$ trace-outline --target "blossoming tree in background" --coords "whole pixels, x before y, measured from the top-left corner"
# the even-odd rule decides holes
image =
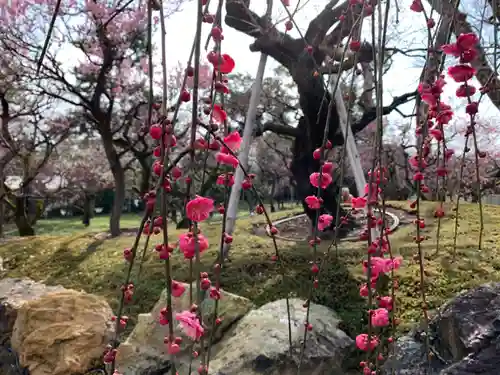
[[[98,140],[83,139],[78,140],[74,139],[69,139],[58,146],[57,153],[52,156],[46,167],[47,173],[53,180],[58,185],[47,192],[47,197],[58,203],[64,203],[68,207],[76,207],[80,209],[83,214],[82,222],[85,226],[89,225],[95,211],[95,200],[98,193],[113,186],[113,178],[108,165],[101,142]]]
[[[81,2],[72,1],[62,3],[57,22],[58,31],[52,41],[52,48],[48,50],[39,74],[36,74],[36,63],[42,49],[41,38],[48,30],[51,15],[48,11],[56,2],[34,2],[30,9],[26,4],[16,8],[16,17],[3,27],[3,49],[8,55],[4,57],[19,59],[26,67],[26,74],[32,79],[34,95],[46,95],[56,100],[60,105],[78,108],[86,119],[85,130],[99,135],[114,179],[114,207],[110,222],[110,229],[113,235],[119,234],[119,221],[125,196],[125,173],[122,157],[131,152],[143,166],[144,180],[149,182],[148,169],[144,167],[151,156],[149,145],[144,137],[146,132],[139,130],[149,118],[157,115],[146,108],[149,94],[144,88],[148,78],[148,62],[147,55],[148,47],[146,5],[137,1],[118,1],[111,4],[91,1]],[[67,64],[61,52],[78,55],[78,65],[72,66]],[[164,14],[175,12],[181,6],[181,1],[170,1]],[[146,182],[141,189],[144,193]],[[153,79],[158,81],[158,74]]]
[[[3,231],[3,225],[7,218],[16,225],[20,235],[34,235],[33,225],[43,209],[36,199],[37,184],[43,184],[45,177],[40,174],[57,145],[69,136],[69,125],[66,119],[60,116],[54,109],[54,102],[49,96],[33,94],[31,82],[27,73],[27,68],[18,57],[2,53],[0,60],[0,97],[1,109],[0,142],[0,236]]]

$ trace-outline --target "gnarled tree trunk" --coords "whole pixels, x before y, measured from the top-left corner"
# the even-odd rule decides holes
[[[294,143],[293,156],[291,167],[291,171],[296,182],[298,198],[302,201],[303,206],[306,213],[312,222],[316,221],[317,210],[311,210],[304,201],[305,197],[317,194],[317,189],[311,185],[309,177],[311,173],[318,172],[320,167],[319,161],[315,160],[312,154],[314,150],[322,145],[322,134],[317,131],[309,131],[311,128],[307,125],[307,121],[304,117],[300,119],[298,129],[303,133],[303,137],[297,137]],[[338,209],[341,216],[343,216],[347,213],[339,206],[337,199],[339,191],[339,182],[335,181],[326,189],[321,191],[321,197],[323,200],[323,205],[320,213],[328,213],[335,217]],[[305,138],[309,142],[303,142]],[[339,233],[341,236],[345,231]],[[345,230],[350,227],[344,227]]]
[[[305,39],[295,39],[275,28],[271,22],[250,10],[250,0],[227,0],[225,21],[228,26],[255,38],[255,42],[249,46],[251,51],[264,53],[276,60],[288,70],[298,89],[300,107],[303,113],[296,128],[280,124],[266,123],[265,128],[259,130],[257,134],[270,131],[295,137],[291,170],[297,186],[297,198],[301,200],[309,218],[315,220],[316,211],[308,209],[304,201],[305,197],[316,194],[317,190],[310,183],[309,178],[311,173],[320,171],[320,163],[312,157],[313,151],[322,145],[326,125],[328,129],[328,139],[335,145],[343,144],[343,137],[340,131],[338,115],[335,104],[328,123],[327,120],[331,97],[326,90],[322,75],[317,70],[322,65],[327,53],[334,57],[338,44],[350,33],[362,11],[362,6],[351,6],[349,0],[337,6],[338,0],[329,1],[325,7],[310,23],[305,34]],[[334,181],[327,189],[321,192],[323,203],[322,212],[336,214],[338,207],[338,181]],[[369,108],[358,122],[352,125],[353,133],[359,132],[376,118],[376,108]],[[396,98],[391,105],[382,109],[385,116],[398,106],[415,97],[416,93],[414,92]],[[358,63],[370,63],[373,59],[373,49],[365,43],[358,53]],[[337,21],[342,13],[347,15],[341,23]],[[340,215],[345,215],[344,210],[340,209]],[[375,6],[377,1],[371,3]]]

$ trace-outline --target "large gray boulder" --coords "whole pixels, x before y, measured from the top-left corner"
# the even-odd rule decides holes
[[[415,331],[410,335],[404,337],[398,341],[395,355],[386,362],[385,367],[387,374],[403,375],[467,375],[471,374],[494,375],[500,374],[500,283],[493,283],[484,285],[459,295],[444,305],[431,320],[429,341],[431,345],[431,356],[430,367],[428,362],[422,332]]]
[[[153,309],[149,313],[139,314],[136,326],[125,342],[120,345],[117,357],[117,369],[124,375],[161,375],[169,373],[170,365],[169,356],[166,351],[167,347],[164,342],[164,338],[168,335],[168,326],[161,326],[158,320],[161,309],[167,305],[167,295],[165,289]],[[213,336],[215,342],[219,341],[226,330],[254,307],[249,299],[221,290],[221,297],[218,308],[218,315],[222,320]],[[181,330],[175,327],[176,336],[184,337],[181,346],[181,353],[176,355],[176,366],[179,374],[187,374],[191,356],[192,348],[190,339],[184,336]],[[208,328],[212,326],[212,321],[215,304],[206,294],[201,305],[203,319],[207,328],[206,336],[211,336]],[[189,299],[189,284],[183,284],[187,291],[181,297],[172,299],[173,314],[189,309],[191,305]],[[193,283],[194,296],[196,296],[196,288]]]
[[[303,306],[304,300],[290,299],[290,305],[292,325],[292,356],[289,355],[289,331],[287,315],[286,300],[282,299],[265,305],[248,313],[224,338],[216,347],[214,359],[210,363],[209,373],[213,375],[254,375],[258,374],[275,375],[296,375],[304,334],[304,323],[306,319],[306,310]],[[348,348],[352,347],[353,341],[343,331],[338,328],[340,321],[335,312],[326,307],[311,303],[309,321],[313,326],[313,330],[307,333],[307,343],[302,362],[301,374],[328,375],[344,374],[341,370],[341,365]]]

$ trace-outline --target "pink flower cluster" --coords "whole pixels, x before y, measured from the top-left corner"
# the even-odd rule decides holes
[[[391,296],[383,296],[377,295],[376,285],[378,280],[381,275],[389,273],[398,269],[402,263],[402,257],[384,257],[388,252],[388,242],[379,238],[371,244],[368,251],[373,254],[380,252],[380,256],[371,256],[369,265],[367,260],[363,261],[363,270],[365,274],[370,276],[370,285],[366,284],[362,284],[360,288],[360,295],[363,297],[368,297],[370,293],[375,296],[378,302],[378,308],[374,310],[369,311],[371,326],[376,328],[387,327],[390,323],[390,318],[389,313],[393,307],[393,301]],[[379,342],[379,338],[373,334],[369,340],[367,334],[359,334],[356,339],[356,344],[359,349],[365,351],[371,351],[375,349]]]
[[[431,154],[431,145],[434,140],[441,149],[439,164],[436,169],[437,177],[445,177],[448,173],[446,164],[454,154],[454,150],[447,148],[445,141],[445,129],[452,119],[454,114],[450,106],[442,101],[441,95],[446,84],[445,78],[443,74],[438,77],[430,77],[429,81],[420,83],[418,91],[422,99],[428,106],[428,116],[423,125],[419,124],[416,130],[416,135],[422,142],[422,149],[419,154],[410,157],[409,164],[414,170],[413,179],[422,194],[430,191],[425,183],[427,178],[425,174]],[[358,349],[369,352],[376,351],[382,339],[377,333],[379,329],[388,326],[393,319],[393,324],[397,324],[397,319],[391,316],[394,302],[392,296],[378,294],[382,292],[377,289],[377,282],[381,276],[395,271],[402,265],[402,257],[387,256],[389,252],[388,241],[382,236],[374,239],[368,248],[369,260],[362,261],[363,270],[369,281],[360,287],[360,296],[365,297],[372,296],[378,306],[374,310],[371,305],[368,310],[370,325],[375,331],[361,334],[356,337],[356,345]],[[457,42],[440,47],[444,53],[459,59],[458,63],[448,68],[448,75],[460,85],[456,92],[456,98],[467,98],[468,102],[464,111],[470,116],[471,120],[466,136],[474,133],[474,117],[478,111],[478,102],[472,99],[478,90],[469,82],[477,72],[472,65],[478,55],[476,47],[480,41],[474,33],[458,35]],[[365,190],[365,197],[347,197],[351,202],[352,206],[357,209],[364,208],[377,200],[376,194],[380,193],[378,183]],[[364,374],[371,375],[378,373],[373,369],[374,364],[362,361],[360,365]],[[409,8],[415,12],[423,12],[422,0],[414,0]],[[368,229],[378,226],[368,212]],[[439,218],[444,215],[442,204],[435,210],[435,217]],[[421,219],[414,222],[420,230],[425,227],[425,221]],[[434,27],[435,22],[430,18],[426,23],[429,28]],[[377,180],[382,178],[384,171],[377,171]],[[424,236],[414,238],[417,243],[424,241]],[[317,206],[318,202],[311,199],[311,206]],[[376,360],[380,360],[384,357],[379,353]],[[487,92],[487,88],[482,88],[481,93]],[[415,207],[416,202],[412,202],[410,206]],[[393,280],[395,289],[398,283]],[[393,339],[389,337],[388,341],[392,343]]]
[[[443,74],[431,83],[421,82],[418,89],[423,101],[429,105],[427,125],[428,135],[423,138],[421,157],[415,155],[410,158],[409,162],[414,170],[413,180],[418,182],[422,193],[427,193],[430,189],[425,185],[426,178],[425,171],[428,165],[428,159],[431,155],[431,144],[433,140],[444,150],[436,168],[436,175],[443,178],[448,175],[447,163],[456,152],[452,149],[448,148],[445,142],[445,129],[454,116],[451,106],[442,101],[441,95],[446,82]],[[455,43],[444,45],[441,48],[444,53],[459,59],[458,63],[448,68],[448,75],[455,81],[461,84],[455,93],[458,98],[468,98],[468,103],[465,108],[466,113],[471,116],[471,122],[466,131],[466,137],[474,132],[474,117],[478,111],[478,102],[471,99],[477,91],[470,81],[477,72],[471,65],[477,57],[478,53],[476,47],[480,41],[474,33],[460,34]],[[442,217],[444,213],[442,203],[436,210],[435,217]],[[417,127],[416,134],[420,139],[424,135],[422,127]],[[480,92],[485,92],[488,88],[482,88]]]

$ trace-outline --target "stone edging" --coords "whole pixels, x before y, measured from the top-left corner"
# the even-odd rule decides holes
[[[391,217],[393,221],[393,223],[389,229],[391,233],[395,231],[398,227],[400,223],[399,217],[391,212],[386,211],[385,214]],[[305,213],[278,220],[273,225],[278,225],[292,220],[306,216],[306,214]],[[286,241],[297,242],[305,242],[308,240],[304,239],[298,240],[280,236],[275,234],[275,238]],[[349,241],[354,242],[359,240],[358,236],[349,236],[344,238],[339,241]],[[265,225],[266,234],[271,237],[269,225]],[[379,210],[374,208],[374,211],[381,211]]]

